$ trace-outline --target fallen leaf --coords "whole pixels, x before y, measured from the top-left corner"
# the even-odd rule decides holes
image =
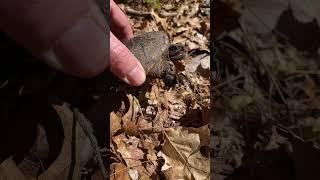
[[[186,72],[193,73],[197,71],[198,66],[200,66],[201,62],[204,59],[208,59],[208,57],[210,62],[210,60],[209,56],[208,56],[205,54],[201,54],[199,55],[198,55],[192,58],[192,60],[190,60],[190,61],[186,63],[185,68]],[[206,60],[204,60],[204,61],[208,61]]]
[[[110,115],[110,137],[112,137],[117,131],[121,129],[121,117],[116,114],[117,113],[111,112]]]
[[[110,179],[113,180],[130,180],[130,178],[128,173],[128,169],[124,164],[120,163],[112,163],[111,166],[111,172]]]
[[[123,125],[122,124],[123,131],[127,133],[128,135],[137,136],[139,133],[139,127],[137,123],[138,118],[138,114],[140,110],[140,107],[139,102],[136,97],[135,97],[131,95],[127,95],[127,97],[129,101],[129,108],[126,114],[122,117],[122,121]]]
[[[138,180],[139,179],[139,175],[138,170],[134,169],[129,169],[128,173],[129,173],[130,178],[133,180]]]
[[[138,118],[138,122],[137,123],[140,131],[144,131],[146,133],[151,133],[153,129],[153,127],[152,122],[150,122],[146,120],[141,116]]]
[[[121,155],[125,162],[128,167],[140,166],[141,165],[141,161],[139,160],[142,160],[144,155],[143,151],[139,148],[138,147],[139,141],[141,141],[133,136],[131,136],[129,140],[124,134],[120,134],[120,135],[113,137],[113,141],[114,141],[117,147],[116,149]]]
[[[162,167],[161,170],[165,175],[167,179],[209,179],[210,167],[210,163],[209,159],[201,155],[200,148],[201,143],[200,139],[200,135],[195,133],[190,133],[188,129],[184,129],[181,127],[176,128],[166,128],[165,133],[166,141],[162,148],[162,151],[158,154],[165,159],[165,163]]]
[[[140,143],[140,139],[139,139],[134,136],[129,136],[129,138],[127,138],[123,133],[119,135],[112,138],[115,143],[117,147],[116,149],[121,155],[126,164],[129,169],[136,169],[139,173],[140,180],[141,179],[148,179],[149,175],[145,168],[144,167],[141,161],[142,160],[144,159],[144,152],[138,147]]]
[[[160,96],[160,89],[157,85],[153,85],[151,88],[150,92],[147,92],[146,94],[146,98],[148,98],[148,103],[151,105],[158,105],[159,100]]]

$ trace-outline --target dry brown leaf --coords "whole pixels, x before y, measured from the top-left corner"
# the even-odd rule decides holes
[[[184,129],[181,127],[175,128],[166,128],[165,133],[166,141],[159,155],[165,159],[165,163],[161,170],[165,175],[167,179],[209,179],[210,165],[209,158],[204,157],[200,152],[201,139],[199,134],[194,133],[190,133],[188,129]]]
[[[210,31],[210,21],[208,17],[206,20],[205,18],[205,20],[200,22],[200,26],[201,25],[200,31],[203,35],[207,35]]]
[[[121,129],[121,117],[116,114],[117,113],[111,112],[110,115],[110,137],[112,137],[117,131]]]
[[[192,133],[199,134],[200,140],[200,147],[205,146],[209,146],[210,144],[210,130],[208,126],[209,125],[205,125],[198,128],[188,127],[184,127],[183,126],[182,131],[186,130],[190,133]]]
[[[153,85],[151,88],[150,92],[147,92],[146,94],[146,98],[148,98],[148,103],[151,105],[158,105],[160,96],[160,89],[157,85]]]
[[[310,98],[312,105],[318,109],[320,109],[320,96],[317,96],[316,94],[317,86],[316,88],[316,83],[308,76],[307,76],[305,81],[304,90],[307,96]]]
[[[152,132],[153,128],[152,122],[150,122],[146,120],[141,116],[139,116],[138,121],[138,126],[140,131],[149,132],[149,133]]]
[[[167,29],[166,26],[167,28],[166,18],[161,18],[152,8],[151,13],[151,14],[154,19],[158,25],[159,26],[161,27],[159,28]]]
[[[110,180],[130,180],[129,174],[128,173],[128,169],[124,164],[120,163],[112,163],[111,166],[111,171]]]
[[[122,124],[123,131],[127,133],[128,135],[137,136],[139,133],[139,127],[137,123],[138,118],[138,114],[140,110],[140,107],[139,102],[136,97],[135,97],[131,95],[127,95],[127,97],[129,101],[129,108],[126,114],[122,117],[122,121],[123,125]]]
[[[132,136],[131,136],[129,140],[124,134],[121,134],[112,138],[115,143],[117,148],[115,149],[119,152],[126,163],[127,166],[130,167],[140,166],[141,165],[141,161],[143,158],[144,154],[143,152],[138,146],[140,140],[139,139]]]
[[[113,137],[113,140],[117,146],[116,150],[119,152],[126,163],[128,169],[134,169],[138,171],[139,173],[139,179],[149,179],[149,175],[145,168],[142,164],[141,160],[145,159],[144,158],[144,152],[138,147],[140,143],[140,139],[137,138],[133,136],[129,136],[129,138],[127,138],[124,134],[120,134],[120,135]]]
[[[156,169],[158,168],[158,161],[157,163],[158,158],[156,154],[156,152],[155,148],[159,146],[160,144],[158,134],[151,134],[149,135],[143,135],[145,136],[141,137],[142,141],[142,145],[143,149],[147,150],[146,156],[147,160],[144,164],[147,171],[150,175],[157,175]]]
[[[161,109],[159,106],[156,117],[154,118],[153,125],[154,130],[152,131],[157,132],[162,132],[164,128],[165,123],[169,120],[169,115],[168,110],[164,109]]]

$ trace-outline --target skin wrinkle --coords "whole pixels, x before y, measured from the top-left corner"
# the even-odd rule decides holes
[[[120,65],[126,64],[126,60],[127,60],[130,54],[125,51],[123,45],[118,42],[112,39],[116,38],[112,35],[111,37],[111,41],[113,41],[113,43],[110,43],[111,45],[110,49],[114,52],[112,53],[111,53],[111,57],[112,61],[110,61],[110,67],[112,72],[114,72],[114,68],[112,67],[123,67]],[[120,69],[116,69],[116,72],[117,70],[119,76],[122,78],[126,76],[126,70]],[[131,70],[135,67],[133,67],[129,69],[131,69]],[[112,55],[112,54],[114,54],[114,58]]]

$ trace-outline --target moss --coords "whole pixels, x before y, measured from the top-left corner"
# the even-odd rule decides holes
[[[160,8],[161,2],[160,4],[160,0],[144,0],[144,1],[148,6],[156,9]]]

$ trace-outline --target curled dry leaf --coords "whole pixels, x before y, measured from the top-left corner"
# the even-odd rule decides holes
[[[151,88],[150,92],[147,92],[146,94],[146,98],[148,98],[148,103],[151,105],[158,105],[160,96],[160,89],[157,85],[153,85]]]
[[[121,129],[121,117],[115,113],[113,112],[111,112],[110,115],[110,137],[112,137],[117,131]]]
[[[114,141],[117,147],[116,151],[117,150],[119,152],[126,163],[127,166],[130,167],[140,166],[141,165],[141,161],[143,158],[144,153],[143,152],[139,147],[138,149],[139,142],[140,140],[139,139],[132,136],[131,136],[129,140],[124,134],[120,134],[120,135],[113,137],[113,141]]]
[[[209,179],[210,167],[210,163],[209,159],[203,156],[200,151],[201,144],[201,140],[207,143],[210,136],[208,127],[206,127],[206,133],[197,134],[191,132],[198,132],[193,128],[191,129],[179,127],[177,129],[169,128],[165,130],[166,141],[159,155],[165,159],[165,163],[162,167],[161,170],[165,175],[167,179]],[[206,136],[206,138],[202,137],[199,136]]]
[[[129,136],[129,138],[128,138],[123,134],[121,134],[112,138],[117,147],[116,149],[121,155],[123,159],[126,163],[127,168],[130,169],[134,169],[138,171],[139,173],[139,179],[148,179],[149,175],[148,173],[142,164],[141,160],[145,159],[144,158],[144,152],[138,147],[140,143],[140,139],[137,138],[133,136]]]
[[[169,116],[168,110],[164,109],[158,108],[157,114],[153,122],[153,131],[156,132],[162,132],[164,128],[166,122],[168,122]]]
[[[152,134],[148,135],[144,135],[142,142],[142,146],[147,152],[147,156],[146,154],[147,160],[147,161],[145,165],[147,171],[151,174],[156,174],[156,169],[158,166],[158,161],[157,163],[158,158],[157,157],[155,148],[159,146],[160,144],[159,138],[158,134]]]
[[[129,108],[126,114],[122,117],[122,121],[123,125],[122,124],[123,131],[127,133],[128,135],[137,136],[139,133],[139,127],[137,123],[138,118],[138,114],[140,110],[140,107],[139,102],[136,97],[135,97],[131,95],[127,95],[127,97],[129,101]]]
[[[152,122],[150,122],[146,120],[141,116],[139,116],[138,121],[138,126],[140,131],[144,131],[146,133],[151,133],[153,129]]]

